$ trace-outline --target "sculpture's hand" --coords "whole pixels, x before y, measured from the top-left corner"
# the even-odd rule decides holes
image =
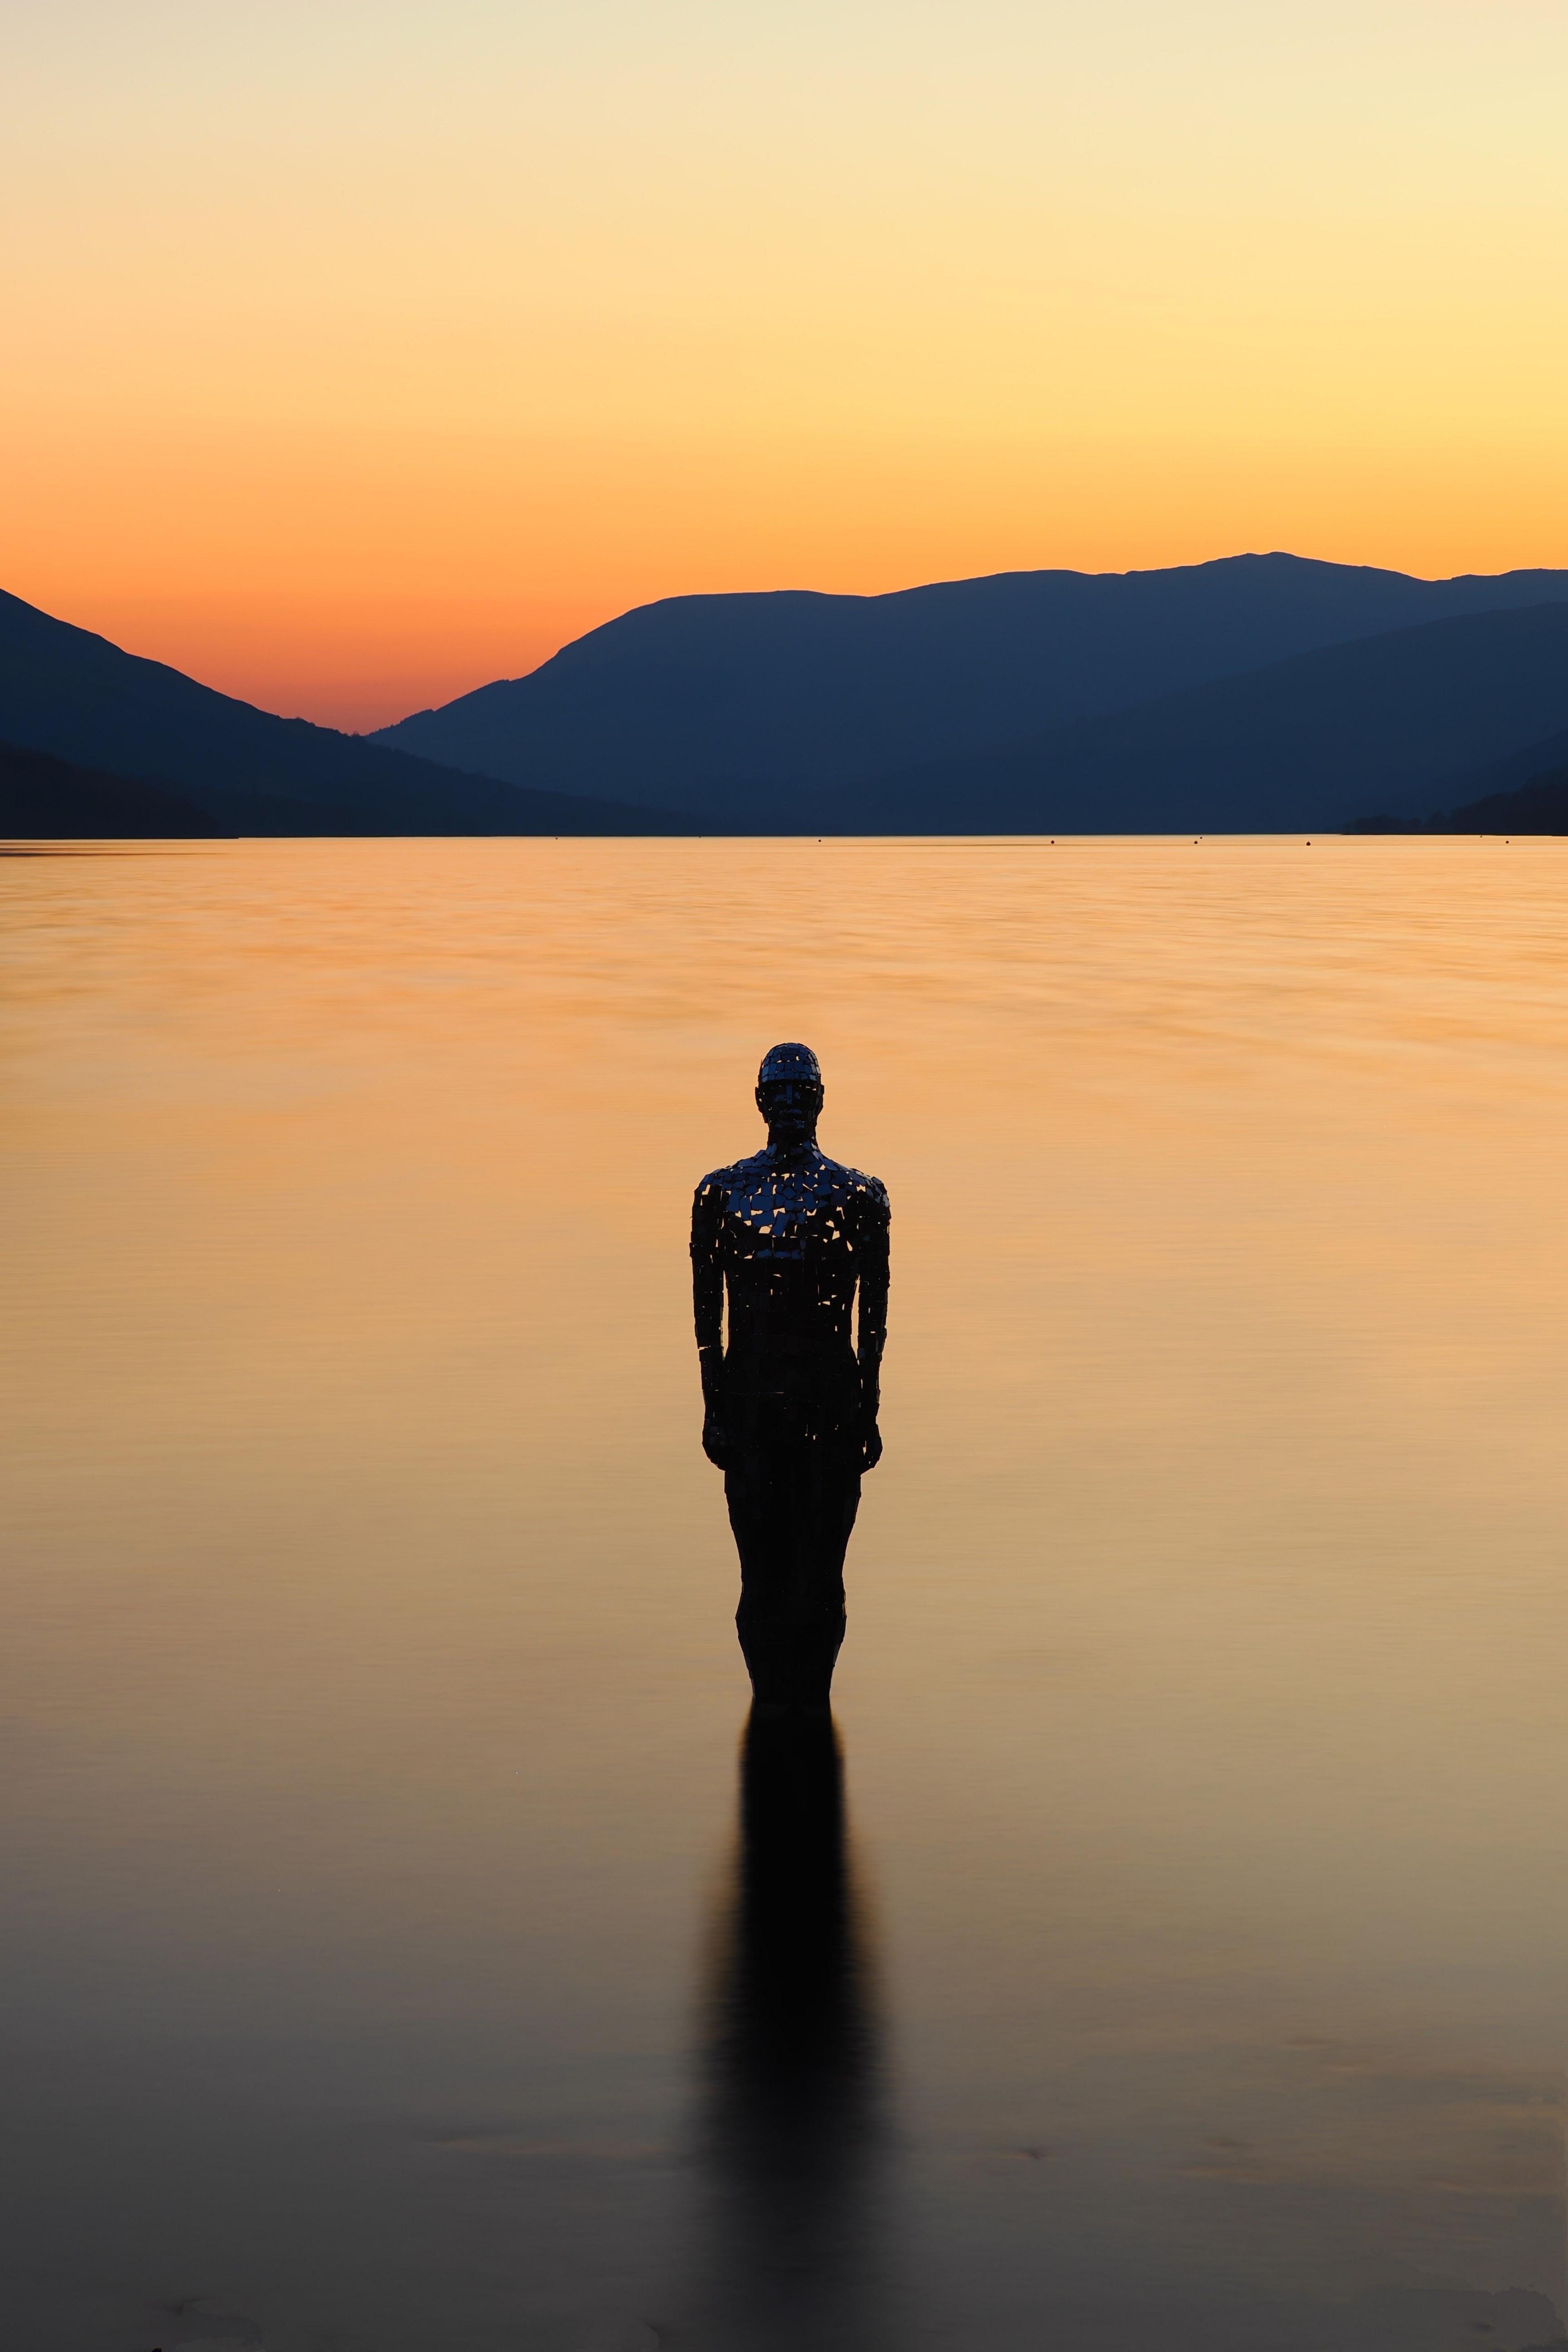
[[[868,1471],[877,1466],[882,1456],[883,1447],[879,1427],[879,1382],[877,1365],[862,1363],[859,1368],[860,1393],[858,1419],[862,1471]]]
[[[875,1379],[862,1371],[861,1397],[858,1414],[858,1432],[861,1470],[868,1471],[876,1467],[882,1456],[883,1446],[879,1426],[879,1385]]]
[[[712,1408],[705,1413],[701,1440],[703,1451],[710,1463],[721,1469],[728,1467],[729,1449],[727,1432],[720,1414]]]

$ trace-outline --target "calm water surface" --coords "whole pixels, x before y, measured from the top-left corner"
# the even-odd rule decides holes
[[[195,845],[0,863],[5,1632],[0,1684],[2,2342],[32,2352],[500,2352],[897,2347],[1123,2352],[1519,2352],[1563,2336],[1568,1773],[1568,845],[1377,841],[1186,844],[424,843]],[[762,1046],[807,1038],[827,1076],[824,1147],[887,1180],[895,1213],[884,1463],[865,1488],[831,1748],[743,1784],[734,1563],[718,1476],[700,1456],[685,1247],[692,1183],[760,1139],[749,1087]]]

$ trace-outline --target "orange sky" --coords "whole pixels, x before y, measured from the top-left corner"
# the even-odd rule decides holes
[[[1106,0],[1099,6],[867,0],[738,11],[711,0],[590,0],[570,12],[477,0],[432,6],[282,0],[266,13],[184,0],[63,0],[9,26],[0,173],[11,236],[0,263],[8,353],[0,379],[0,586],[270,707],[363,727],[533,664],[563,640],[631,604],[672,592],[797,585],[872,592],[926,579],[1045,563],[1121,569],[1268,547],[1433,572],[1568,562],[1568,312],[1560,292],[1568,192],[1561,125],[1568,15],[1558,0],[1281,0],[1263,13],[1235,1]]]

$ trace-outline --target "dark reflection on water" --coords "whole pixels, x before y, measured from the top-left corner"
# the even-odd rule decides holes
[[[711,2194],[710,2320],[717,2341],[744,2347],[879,2345],[889,2333],[880,2176],[888,2143],[873,1936],[855,1880],[837,1732],[827,1714],[770,1718],[754,1709],[742,1745],[738,1850],[709,1992],[709,2093],[704,2148]]]

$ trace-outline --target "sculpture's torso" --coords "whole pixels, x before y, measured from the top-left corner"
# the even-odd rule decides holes
[[[813,1144],[781,1153],[770,1148],[706,1177],[697,1190],[692,1247],[712,1250],[722,1270],[730,1306],[725,1375],[731,1387],[784,1391],[852,1370],[851,1323],[855,1291],[867,1253],[885,1241],[889,1214],[887,1194],[879,1181],[828,1159]]]

